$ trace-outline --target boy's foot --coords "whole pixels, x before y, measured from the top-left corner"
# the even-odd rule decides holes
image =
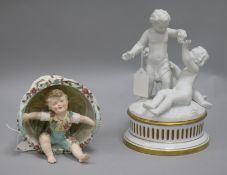
[[[56,163],[56,160],[54,156],[49,156],[48,159],[48,163],[52,164]]]
[[[79,161],[80,163],[84,163],[88,162],[89,156],[88,154],[84,154],[80,156]]]
[[[199,104],[205,108],[210,109],[212,106],[213,105],[209,102],[205,100]]]
[[[150,110],[154,108],[152,106],[145,103],[143,103],[143,107],[148,110]]]
[[[147,98],[143,97],[137,97],[139,98],[135,101],[143,101],[147,100]]]
[[[155,109],[152,109],[148,111],[151,112],[155,117],[159,117],[160,115]]]

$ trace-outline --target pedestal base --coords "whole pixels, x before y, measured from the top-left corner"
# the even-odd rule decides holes
[[[209,142],[209,138],[208,134],[204,130],[204,119],[206,118],[207,114],[206,110],[193,101],[189,106],[176,106],[172,108],[167,112],[159,116],[155,116],[142,106],[145,101],[139,101],[130,105],[128,111],[128,115],[130,118],[130,125],[129,129],[125,132],[123,140],[126,146],[136,151],[148,154],[161,155],[180,155],[189,154],[201,151],[207,147]]]
[[[161,143],[151,142],[144,140],[138,138],[130,134],[129,130],[127,130],[124,135],[123,141],[126,146],[131,149],[142,153],[154,155],[165,156],[172,156],[190,154],[198,152],[203,150],[208,147],[209,142],[209,138],[208,133],[204,132],[203,136],[193,141],[182,143]]]

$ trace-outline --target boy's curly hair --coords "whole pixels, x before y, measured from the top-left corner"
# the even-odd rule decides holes
[[[66,96],[67,98],[67,96],[62,90],[58,89],[55,89],[51,90],[51,91],[47,93],[46,100],[46,101],[50,98],[55,97],[59,97]]]
[[[209,56],[206,49],[201,46],[198,46],[194,48],[191,50],[191,53],[193,57],[196,64],[201,67],[201,65],[202,67],[207,60],[208,60]]]

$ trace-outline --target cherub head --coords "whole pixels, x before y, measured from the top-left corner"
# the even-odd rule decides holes
[[[204,63],[208,60],[209,56],[206,50],[207,49],[202,48],[204,47],[198,46],[194,48],[191,50],[191,55],[195,63],[196,64],[200,67],[204,65]]]
[[[151,14],[150,19],[150,21],[152,25],[156,32],[160,33],[164,33],[166,30],[168,26],[171,19],[170,16],[167,11],[161,9],[157,9]]]
[[[59,114],[68,110],[68,97],[62,90],[56,89],[51,90],[48,94],[47,93],[46,101],[48,108],[56,114]]]

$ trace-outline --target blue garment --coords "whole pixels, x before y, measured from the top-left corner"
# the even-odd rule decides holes
[[[71,120],[73,113],[69,111],[65,117],[61,120],[57,119],[58,118],[52,117],[50,119],[50,125],[51,135],[50,133],[51,139],[51,144],[57,147],[63,148],[66,151],[71,151],[71,146],[69,142],[66,139],[65,133],[68,131],[71,126]]]
[[[51,144],[58,146],[59,146],[65,150],[67,151],[71,151],[69,142],[66,140],[66,137],[64,132],[60,131],[52,131],[51,134]]]

